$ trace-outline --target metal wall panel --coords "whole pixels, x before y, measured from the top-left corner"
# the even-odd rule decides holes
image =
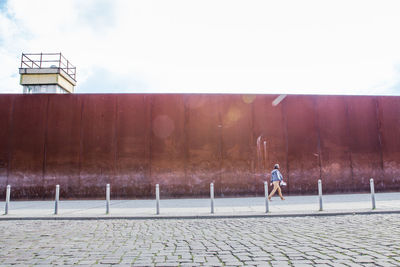
[[[48,116],[45,127],[45,151],[46,155],[44,169],[44,193],[46,197],[54,197],[55,185],[59,183],[61,197],[69,196],[70,197],[80,197],[80,179],[79,174],[81,150],[81,131],[82,127],[81,123],[82,115],[82,98],[72,95],[59,95],[55,94],[49,96]]]
[[[189,194],[193,196],[205,196],[209,193],[211,181],[215,184],[215,195],[221,195],[221,154],[222,150],[221,129],[222,125],[220,121],[219,104],[219,96],[212,97],[205,95],[196,95],[184,95],[185,113],[185,142],[188,144],[185,150],[186,155],[186,174],[189,187]]]
[[[185,175],[186,147],[188,146],[184,131],[185,125],[185,111],[183,95],[174,95],[153,95],[151,101],[151,142],[150,146],[151,160],[151,175],[150,180],[153,187],[156,184],[160,184],[160,192],[161,196],[171,196],[175,195],[179,196],[184,194],[189,191],[189,182]]]
[[[10,155],[9,156],[10,148],[10,142],[9,138],[11,129],[12,131],[11,117],[13,106],[14,98],[10,95],[5,95],[2,97],[0,97],[0,195],[1,197],[5,196],[5,189],[8,182],[9,159]]]
[[[150,195],[152,188],[150,178],[150,137],[151,133],[150,124],[150,98],[153,96],[145,95],[117,95],[116,134],[116,174],[112,181],[112,190],[113,196],[120,197],[125,197],[138,198]]]
[[[253,107],[252,112],[253,133],[254,137],[251,146],[254,147],[253,157],[254,161],[256,182],[256,192],[259,194],[263,194],[263,187],[259,187],[265,180],[270,181],[270,174],[275,164],[279,164],[285,180],[288,178],[288,164],[287,157],[288,153],[287,140],[287,128],[286,117],[283,113],[284,108],[282,103],[275,106],[271,104],[279,95],[257,95],[252,102]],[[250,96],[245,96],[244,99],[249,101],[251,100]],[[284,193],[288,193],[288,188],[283,188]]]
[[[382,151],[378,129],[379,125],[378,118],[378,114],[377,97],[353,97],[346,97],[348,112],[349,139],[351,155],[351,167],[353,175],[353,190],[362,190],[367,191],[370,185],[369,180],[373,177],[378,184],[380,183],[383,178],[383,164]]]
[[[400,97],[379,97],[378,99],[379,127],[379,133],[380,141],[382,144],[382,153],[384,173],[384,178],[379,181],[377,185],[377,191],[383,191],[398,190],[400,182]]]
[[[117,140],[116,135],[116,95],[75,95],[82,98],[83,103],[82,107],[81,134],[80,140],[81,144],[80,159],[80,183],[79,194],[83,196],[104,196],[106,184],[111,183],[116,174],[116,144]]]
[[[221,149],[221,183],[220,192],[221,196],[230,195],[244,195],[254,191],[254,171],[251,164],[254,160],[252,154],[255,141],[252,132],[252,121],[251,104],[245,103],[240,95],[226,95],[224,96],[219,96],[218,106],[219,106]]]
[[[284,116],[286,116],[287,127],[288,165],[288,189],[291,193],[314,192],[317,190],[317,180],[321,177],[320,158],[318,126],[318,118],[316,112],[316,98],[300,96],[289,96],[282,102],[284,110]]]
[[[43,184],[45,164],[45,138],[46,140],[45,129],[49,100],[49,95],[16,95],[14,102],[14,106],[11,120],[12,128],[9,138],[10,146],[10,162],[8,183],[13,187],[13,198],[44,198],[45,194]]]
[[[353,181],[351,165],[351,157],[347,111],[345,97],[339,96],[321,96],[316,99],[319,131],[318,133],[320,137],[320,145],[321,175],[321,179],[323,183],[324,192],[346,192],[353,191],[355,185]]]

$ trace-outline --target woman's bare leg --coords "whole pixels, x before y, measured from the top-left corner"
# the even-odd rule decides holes
[[[270,194],[269,193],[268,199],[272,199],[271,198],[275,193],[278,188],[279,188],[280,191],[279,185],[279,181],[275,181],[274,183],[273,181],[273,185],[274,187]]]

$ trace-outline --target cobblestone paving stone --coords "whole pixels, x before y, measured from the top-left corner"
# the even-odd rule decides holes
[[[269,266],[400,266],[400,215],[393,214],[379,215],[368,215],[280,218],[258,218],[175,220],[97,220],[23,221],[0,221],[0,266],[20,266],[39,265],[43,266],[66,265],[95,266]]]

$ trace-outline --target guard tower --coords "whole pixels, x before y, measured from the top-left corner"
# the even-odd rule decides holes
[[[71,64],[61,53],[29,53],[31,54],[22,53],[21,62],[21,66],[19,70],[20,76],[20,83],[23,87],[23,94],[30,94],[47,93],[64,94],[73,93],[76,82],[76,67]]]

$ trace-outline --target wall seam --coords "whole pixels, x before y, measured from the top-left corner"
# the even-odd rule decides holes
[[[317,105],[318,107],[317,101],[318,100],[314,98],[314,103],[315,119],[317,134],[318,139],[317,140],[318,161],[320,171],[319,174],[319,179],[322,179],[322,158],[321,152],[322,154],[321,145],[321,136],[319,119],[319,115]]]
[[[380,157],[380,165],[382,172],[384,169],[383,153],[382,148],[382,133],[381,124],[382,126],[381,119],[381,114],[379,111],[379,102],[377,97],[375,97],[374,100],[375,100],[376,114],[377,126],[378,138]]]
[[[45,123],[44,127],[45,127],[44,135],[43,154],[43,159],[42,178],[42,186],[44,190],[46,190],[45,183],[46,169],[47,155],[47,151],[48,133],[48,125],[49,107],[50,97],[51,96],[47,95],[47,102],[45,116]],[[44,192],[43,196],[43,200],[46,196],[46,195]]]
[[[220,196],[223,196],[222,184],[223,160],[223,137],[222,130],[224,126],[222,121],[221,106],[223,105],[218,105],[218,120],[219,138],[219,166],[219,173],[218,177],[219,181],[218,184],[219,184],[218,188],[219,190]]]
[[[184,95],[183,97],[184,117],[184,122],[183,126],[184,132],[184,141],[185,139],[184,148],[184,153],[185,151],[184,160],[184,171],[185,181],[186,181],[189,188],[190,193],[193,193],[193,187],[192,189],[191,179],[189,179],[188,174],[188,166],[190,159],[189,160],[190,155],[189,150],[189,141],[188,124],[190,124],[189,119],[190,121],[190,108],[186,107],[189,105],[188,102],[188,96]]]
[[[153,139],[153,135],[152,137],[153,131],[153,116],[154,100],[154,96],[150,96],[150,112],[149,116],[150,120],[150,124],[149,143],[149,180],[152,181],[152,155]],[[156,183],[158,183],[157,181]]]
[[[10,178],[9,178],[11,171],[12,166],[13,148],[12,143],[12,139],[14,128],[14,112],[16,97],[13,97],[12,103],[10,109],[9,122],[10,124],[8,136],[8,155],[7,174],[7,179],[6,184],[8,185],[10,182]]]
[[[81,101],[81,107],[80,126],[80,136],[79,141],[80,139],[79,152],[79,159],[78,163],[79,169],[78,188],[79,189],[80,189],[82,184],[81,179],[82,160],[83,152],[83,116],[84,110],[85,96],[83,96]],[[79,192],[78,193],[79,195]]]
[[[257,179],[253,179],[253,187],[255,192],[255,196],[257,196],[257,185],[259,181],[259,177],[261,177],[262,176],[257,173],[256,163],[256,159],[255,161],[254,157],[255,154],[258,161],[257,156],[257,141],[254,141],[257,139],[255,131],[255,110],[254,103],[256,100],[255,98],[250,104],[251,119],[250,124],[251,133],[250,134],[249,154],[253,156],[253,158],[250,157],[250,162],[249,162],[251,170],[252,171],[248,172],[253,174],[254,175],[251,175]],[[256,144],[255,149],[254,148],[254,144],[255,146]]]
[[[118,111],[118,97],[119,96],[115,95],[114,104],[114,113],[115,111],[114,118],[114,131],[113,135],[114,141],[113,139],[114,149],[114,171],[113,175],[114,177],[113,182],[115,182],[117,176],[118,168],[118,137],[117,139],[118,134],[117,130],[118,124],[118,118],[119,120]],[[108,182],[111,184],[111,181]]]
[[[283,125],[284,129],[285,141],[286,159],[286,163],[287,181],[287,189],[289,195],[290,193],[290,175],[289,156],[289,150],[288,131],[288,122],[287,117],[286,102],[288,101],[282,101],[281,104],[281,111],[282,117],[284,121]]]
[[[343,100],[345,105],[346,123],[347,127],[346,127],[348,135],[348,147],[349,159],[351,174],[352,187],[352,191],[354,191],[355,187],[354,176],[353,164],[352,155],[352,150],[351,133],[349,119],[349,112],[348,101],[343,96]]]

